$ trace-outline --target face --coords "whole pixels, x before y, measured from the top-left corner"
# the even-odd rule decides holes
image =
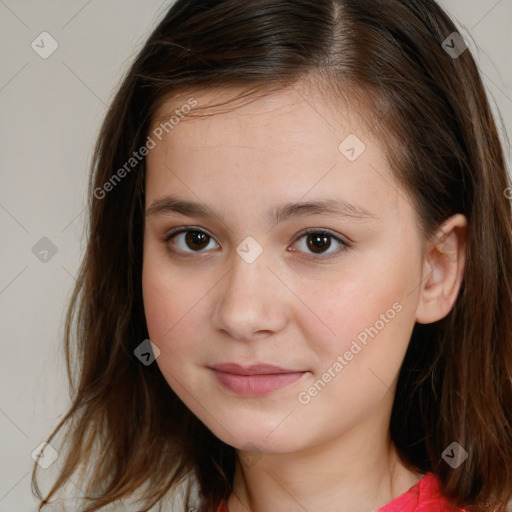
[[[295,86],[221,113],[212,109],[213,116],[183,116],[156,144],[147,156],[146,205],[143,264],[143,290],[146,319],[151,340],[161,350],[156,362],[170,386],[187,406],[218,438],[237,448],[254,447],[268,453],[296,451],[333,440],[364,424],[387,426],[397,376],[416,320],[424,244],[415,225],[415,212],[404,191],[393,178],[382,147],[351,111],[332,108],[321,94]],[[165,103],[154,118],[168,118],[191,99],[187,96]],[[200,108],[219,101],[218,93],[194,94]]]

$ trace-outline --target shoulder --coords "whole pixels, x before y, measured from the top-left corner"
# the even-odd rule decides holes
[[[440,494],[439,485],[437,478],[433,473],[426,473],[420,480],[406,492],[394,499],[376,512],[394,512],[399,509],[402,512],[468,512],[464,509],[456,508]]]

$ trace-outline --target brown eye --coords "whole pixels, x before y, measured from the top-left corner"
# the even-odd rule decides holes
[[[315,253],[321,253],[329,248],[331,244],[330,237],[323,234],[309,234],[306,238],[308,247]]]
[[[202,232],[198,231],[186,231],[185,242],[189,248],[198,250],[202,249],[208,245],[209,239],[210,237],[206,234]]]

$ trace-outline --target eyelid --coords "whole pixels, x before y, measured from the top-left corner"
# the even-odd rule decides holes
[[[197,226],[192,226],[185,225],[187,226],[181,226],[173,228],[166,232],[164,236],[164,241],[167,241],[171,236],[182,232],[191,231],[199,231],[203,232],[212,238],[214,239],[216,238],[205,229],[201,227]]]
[[[307,228],[294,235],[297,239],[301,238],[303,235],[308,234],[318,233],[323,234],[327,234],[341,243],[345,245],[350,246],[353,242],[352,240],[345,236],[326,228]]]

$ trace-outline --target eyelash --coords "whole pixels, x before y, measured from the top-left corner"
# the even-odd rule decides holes
[[[308,228],[298,233],[294,243],[295,243],[303,237],[309,234],[314,234],[323,235],[331,238],[341,244],[341,247],[337,250],[326,253],[321,253],[317,254],[313,253],[308,253],[313,256],[312,260],[325,260],[336,256],[340,253],[351,247],[350,243],[340,237],[335,235],[328,230],[320,228]],[[185,226],[180,228],[176,228],[168,232],[162,241],[167,245],[170,240],[180,234],[190,232],[197,232],[202,233],[214,241],[214,237],[202,229],[192,226]],[[169,249],[171,251],[176,254],[183,253],[179,256],[188,257],[194,254],[200,254],[205,251],[188,251]],[[293,250],[294,253],[297,250]]]

